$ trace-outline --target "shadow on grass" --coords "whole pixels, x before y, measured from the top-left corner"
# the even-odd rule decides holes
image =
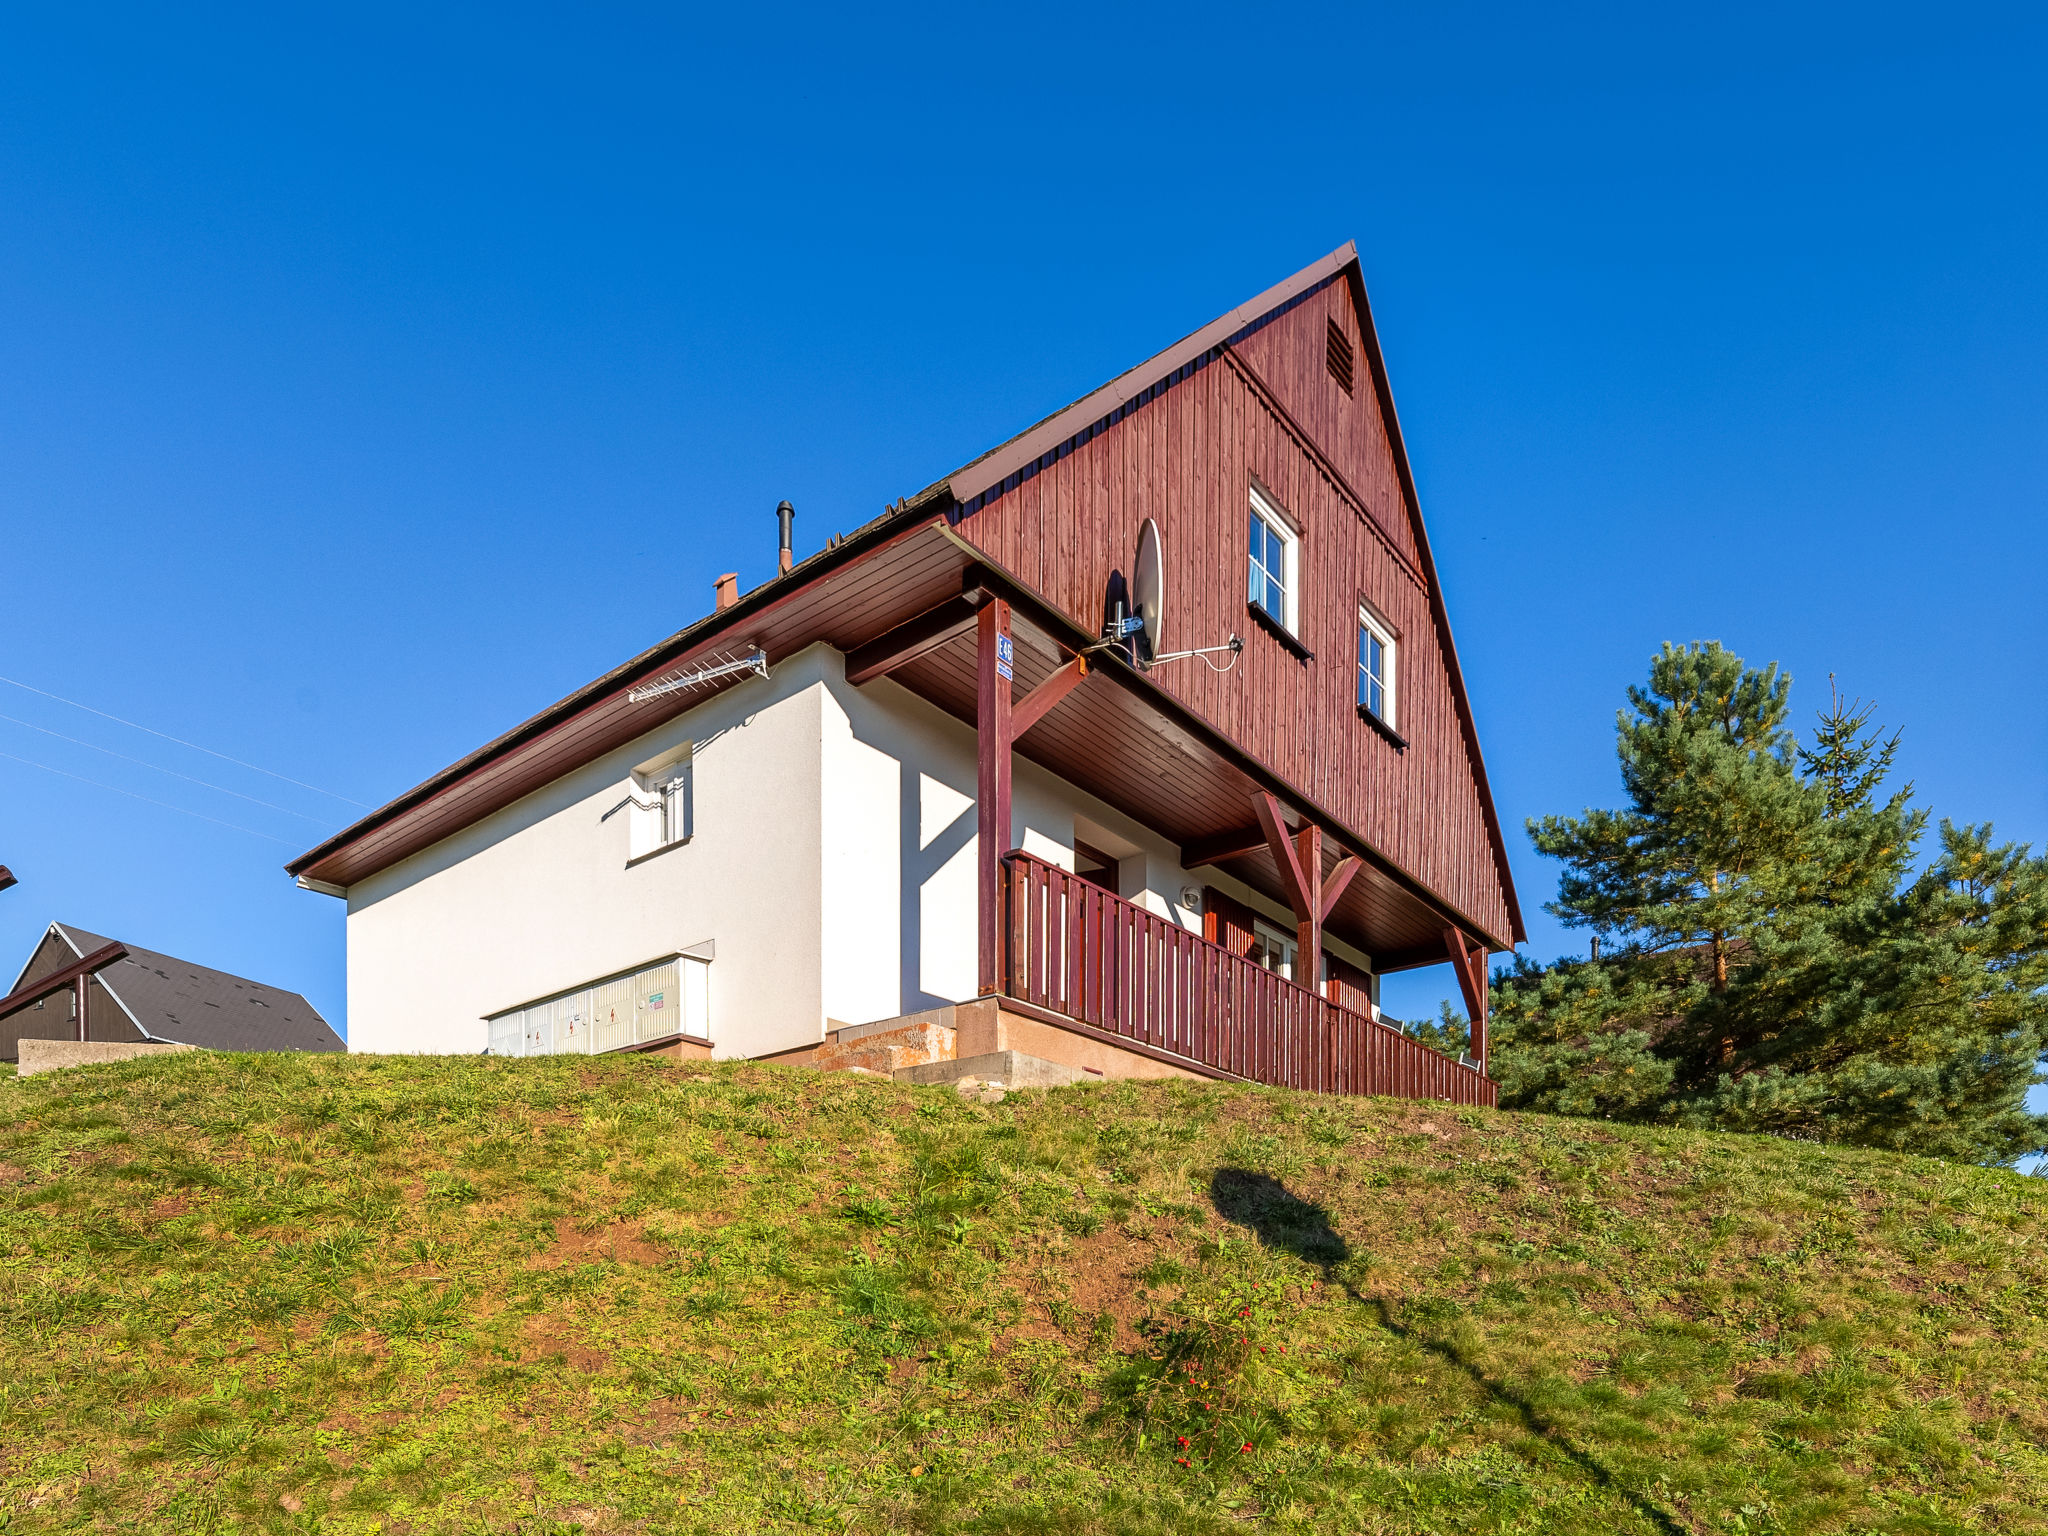
[[[1689,1536],[1689,1528],[1636,1490],[1619,1481],[1602,1460],[1574,1443],[1568,1434],[1553,1423],[1523,1395],[1488,1374],[1481,1365],[1453,1343],[1402,1323],[1385,1297],[1365,1295],[1347,1281],[1345,1288],[1355,1301],[1375,1307],[1383,1327],[1394,1336],[1426,1350],[1465,1373],[1490,1398],[1515,1410],[1527,1432],[1555,1449],[1601,1487],[1626,1499],[1643,1519],[1666,1536]]]
[[[1210,1190],[1215,1209],[1228,1221],[1250,1229],[1263,1245],[1284,1251],[1327,1269],[1349,1258],[1349,1248],[1322,1207],[1292,1194],[1278,1178],[1226,1166],[1215,1171]]]
[[[1217,1212],[1230,1222],[1249,1229],[1264,1246],[1287,1252],[1323,1268],[1326,1275],[1350,1257],[1350,1249],[1322,1207],[1290,1192],[1280,1180],[1264,1174],[1228,1167],[1218,1169],[1211,1181],[1211,1195]],[[1551,1446],[1600,1487],[1626,1499],[1646,1522],[1665,1536],[1688,1536],[1687,1528],[1640,1493],[1620,1482],[1603,1462],[1579,1446],[1522,1394],[1492,1376],[1454,1344],[1404,1324],[1384,1297],[1366,1295],[1347,1279],[1343,1285],[1354,1301],[1376,1309],[1383,1327],[1394,1336],[1423,1348],[1464,1372],[1490,1398],[1514,1410],[1527,1432]]]

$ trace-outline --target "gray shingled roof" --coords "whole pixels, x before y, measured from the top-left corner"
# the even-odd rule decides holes
[[[97,973],[98,979],[146,1032],[156,1038],[215,1050],[340,1052],[346,1044],[303,996],[128,944],[128,956]],[[52,925],[82,957],[114,941],[66,924]]]

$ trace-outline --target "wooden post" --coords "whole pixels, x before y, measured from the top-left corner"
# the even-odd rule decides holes
[[[88,1006],[90,974],[80,974],[75,980],[75,1004],[77,1039],[81,1043],[88,1040]]]
[[[1311,822],[1304,826],[1294,839],[1296,858],[1307,900],[1306,909],[1297,907],[1297,965],[1303,972],[1297,979],[1298,984],[1312,991],[1320,991],[1320,939],[1322,924],[1320,893],[1322,878],[1322,829]]]
[[[1483,1076],[1487,1071],[1489,994],[1486,951],[1483,945],[1471,946],[1462,931],[1452,925],[1444,930],[1446,947],[1457,974],[1467,1006],[1471,1029],[1471,1055]]]
[[[1277,798],[1261,791],[1253,796],[1254,807],[1276,863],[1288,901],[1297,921],[1297,983],[1312,992],[1320,992],[1320,938],[1323,920],[1356,869],[1355,860],[1346,860],[1334,873],[1327,889],[1322,873],[1323,837],[1321,827],[1309,822],[1290,837]]]
[[[982,606],[976,617],[977,646],[978,816],[978,993],[983,996],[1003,990],[1003,858],[1011,838],[1012,698],[1014,665],[1010,604],[996,597]]]

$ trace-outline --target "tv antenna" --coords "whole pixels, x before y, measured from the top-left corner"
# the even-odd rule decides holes
[[[1243,649],[1243,639],[1233,632],[1224,644],[1172,652],[1161,652],[1160,646],[1166,600],[1166,583],[1162,535],[1155,520],[1147,517],[1141,525],[1131,584],[1132,614],[1126,617],[1122,601],[1117,602],[1100,646],[1128,646],[1132,660],[1142,672],[1171,661],[1199,657],[1218,674],[1230,671]],[[1231,653],[1231,661],[1220,666],[1208,658],[1225,650]]]
[[[769,675],[765,652],[755,645],[748,655],[736,657],[726,652],[718,653],[708,660],[680,670],[656,682],[629,689],[628,702],[638,702],[677,693],[689,692],[725,678],[741,674],[751,674],[766,679]]]

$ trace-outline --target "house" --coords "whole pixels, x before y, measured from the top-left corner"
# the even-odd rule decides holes
[[[851,1041],[925,1027],[965,1056],[1010,1048],[1106,1075],[1184,1073],[1492,1103],[1485,1067],[1485,959],[1525,937],[1507,858],[1356,255],[1349,244],[802,561],[793,561],[785,504],[780,574],[743,595],[723,576],[713,612],[420,784],[286,866],[305,888],[346,898],[351,1048],[376,1051],[537,1053],[634,1049],[799,1061],[842,1060]],[[1376,1017],[1381,975],[1453,961],[1475,1025],[1472,1060],[1449,1062]]]
[[[182,1044],[210,1050],[340,1052],[346,1044],[302,995],[52,922],[0,1003],[0,1060],[17,1061],[23,1039],[128,1044]]]

